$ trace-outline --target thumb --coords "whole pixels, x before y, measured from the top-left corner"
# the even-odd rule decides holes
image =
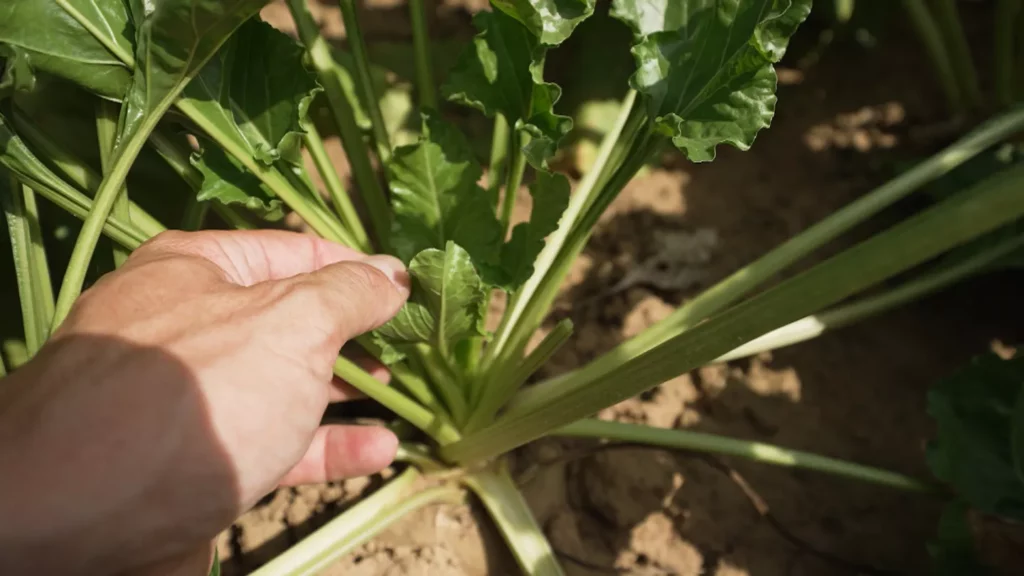
[[[384,324],[396,314],[409,296],[409,275],[400,260],[387,255],[376,255],[357,260],[345,261],[331,264],[312,272],[255,286],[252,288],[268,287],[279,300],[279,305],[275,307],[289,325],[298,319],[318,334],[327,334],[332,355],[348,340]]]

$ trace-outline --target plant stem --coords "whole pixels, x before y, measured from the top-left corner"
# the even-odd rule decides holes
[[[494,204],[496,207],[498,194],[504,179],[504,173],[507,163],[509,147],[509,123],[502,114],[498,113],[495,116],[492,134],[491,155],[488,173],[488,190],[495,200]]]
[[[585,419],[571,424],[555,432],[554,435],[581,438],[596,438],[676,449],[735,456],[773,465],[812,470],[910,491],[934,492],[936,487],[923,481],[897,473],[809,453],[753,441],[735,439],[687,430],[669,429],[592,419]]]
[[[934,0],[935,8],[935,19],[942,32],[953,70],[960,83],[960,89],[968,106],[975,109],[981,108],[983,103],[981,91],[979,87],[977,73],[973,63],[971,51],[961,24],[955,0]]]
[[[945,42],[941,32],[924,0],[903,0],[904,6],[911,21],[931,61],[936,75],[945,94],[950,110],[955,114],[965,113],[964,98],[957,80],[950,57],[946,49]]]
[[[236,142],[230,138],[218,138],[219,131],[187,101],[179,101],[178,106],[187,115],[202,129],[216,141],[224,151],[236,159],[262,182],[272,192],[297,213],[317,234],[329,240],[348,245],[347,234],[339,221],[306,194],[296,188],[289,182],[287,177],[275,168],[269,168],[259,163]]]
[[[527,503],[503,465],[499,471],[483,470],[469,475],[462,480],[477,496],[482,502],[504,538],[523,573],[532,576],[561,576],[563,572],[555,554],[542,529],[537,523]]]
[[[18,134],[41,153],[63,177],[82,190],[95,193],[102,181],[102,176],[91,169],[84,161],[75,157],[45,134],[33,123],[23,119],[21,114],[15,113],[13,117]],[[115,220],[122,223],[126,226],[130,224],[144,234],[143,241],[167,229],[161,223],[134,202],[128,201],[131,218],[130,223],[115,216]],[[35,190],[68,211],[73,212],[51,197],[49,193],[59,193],[67,195],[67,199],[86,210],[81,215],[75,214],[79,219],[84,219],[92,202],[87,196],[69,186],[55,174],[52,178],[61,182],[61,186],[48,185],[48,190]],[[35,160],[35,164],[42,166],[42,162]]]
[[[397,462],[403,462],[411,464],[415,466],[421,471],[426,473],[437,472],[447,469],[442,463],[434,458],[428,446],[418,444],[402,443],[399,444],[394,460]]]
[[[373,169],[368,150],[354,116],[351,105],[347,100],[341,81],[341,73],[331,55],[329,46],[322,36],[306,5],[306,0],[288,0],[288,5],[297,27],[300,38],[306,47],[310,60],[316,72],[334,118],[360,194],[369,216],[378,245],[383,251],[387,251],[387,245],[390,234],[390,212],[387,198]]]
[[[430,46],[430,40],[427,22],[427,15],[425,0],[409,0],[409,6],[415,52],[417,86],[421,108],[437,109],[437,95],[432,68],[432,56]]]
[[[11,370],[16,370],[28,362],[31,358],[25,343],[19,340],[6,340],[2,342],[3,352],[7,359],[7,364]]]
[[[0,354],[0,378],[6,377],[8,375],[8,371],[2,354]]]
[[[429,504],[441,502],[457,503],[462,500],[462,491],[453,487],[437,487],[408,496],[408,492],[420,475],[414,468],[409,468],[382,488],[353,506],[251,574],[251,576],[313,576],[321,573],[332,564],[363,543],[371,539],[399,519],[417,509]]]
[[[622,343],[593,361],[586,369],[601,371],[610,369],[623,357],[633,357],[689,329],[737,301],[799,260],[917,190],[923,185],[948,173],[982,151],[1024,128],[1024,106],[1004,113],[983,124],[942,151],[830,215],[761,257],[753,263],[735,272],[681,307],[639,335]],[[536,395],[545,383],[523,392]],[[571,377],[574,372],[570,372],[549,383]]]
[[[506,237],[509,230],[518,190],[522,182],[526,167],[526,156],[522,149],[528,142],[530,137],[524,132],[512,129],[509,136],[509,145],[511,153],[510,168],[501,207],[500,219],[502,230],[502,238]]]
[[[1014,86],[1016,41],[1024,42],[1024,37],[1020,37],[1019,27],[1024,20],[1024,13],[1021,0],[997,0],[995,12],[994,33],[995,56],[994,60],[995,90],[998,103],[1004,107],[1009,107],[1015,101]]]
[[[53,311],[53,296],[45,250],[35,197],[30,189],[11,176],[5,195],[1,198],[12,248],[27,351],[29,356],[34,356],[47,340],[49,332],[49,324]]]
[[[855,7],[855,0],[835,0],[835,11],[837,20],[842,24],[846,24],[852,17]]]
[[[602,173],[612,165],[609,161],[626,126],[634,116],[633,111],[637,96],[636,90],[630,90],[624,99],[614,126],[604,137],[593,165],[572,196],[555,232],[549,235],[534,265],[534,272],[528,280],[510,300],[500,325],[487,349],[484,365],[489,365],[504,349],[513,328],[519,324],[520,319],[526,312],[538,290],[565,244],[569,233],[599,190],[595,186]]]
[[[338,0],[345,29],[348,44],[351,50],[357,74],[358,84],[362,91],[363,103],[371,122],[371,129],[378,156],[382,163],[386,165],[390,161],[391,155],[390,141],[380,108],[379,99],[376,92],[370,66],[367,48],[362,32],[354,0]]]
[[[475,401],[473,412],[465,428],[467,433],[475,431],[492,422],[499,409],[514,395],[516,391],[562,347],[572,334],[573,325],[570,319],[564,319],[558,323],[533,351],[520,363],[502,363],[502,370],[493,370],[494,378],[487,386],[479,385],[473,389],[483,396]]]
[[[192,165],[189,158],[191,151],[181,147],[160,130],[156,130],[150,137],[150,142],[154,149],[168,165],[175,172],[197,193],[202,187],[202,177],[198,170]],[[211,209],[227,223],[235,229],[244,230],[256,229],[254,225],[243,216],[235,208],[216,202],[199,202],[194,196],[190,196],[190,207],[192,201],[201,206],[206,206]]]
[[[364,252],[370,252],[372,248],[365,229],[357,213],[349,195],[332,164],[323,141],[314,124],[310,122],[305,125],[305,143],[315,166],[323,181],[332,201],[333,205],[343,224],[353,236],[359,249]]]
[[[57,300],[51,332],[56,331],[67,315],[82,290],[87,270],[104,224],[110,214],[124,183],[130,169],[152,131],[162,115],[162,110],[153,110],[141,122],[141,126],[132,134],[119,150],[95,196],[93,206],[83,224],[68,264]]]
[[[97,102],[96,125],[101,165],[104,174],[109,174],[112,166],[114,150],[119,130],[120,105],[101,99]],[[116,197],[111,214],[126,222],[131,223],[129,201],[127,185],[125,183]],[[115,268],[119,268],[127,259],[131,252],[116,244],[113,247],[113,257]]]
[[[725,362],[750,356],[802,342],[817,337],[826,331],[844,327],[898,307],[940,290],[983,271],[1003,258],[1024,247],[1024,234],[999,243],[957,263],[920,276],[896,288],[813,316],[809,316],[768,333],[737,348],[718,358],[715,362]]]
[[[199,201],[197,194],[191,194],[187,197],[185,209],[181,224],[181,229],[185,231],[196,231],[201,229],[204,223],[207,214],[210,208],[210,202]]]
[[[456,377],[448,367],[446,362],[437,349],[420,345],[413,348],[412,353],[419,365],[429,377],[455,422],[461,425],[467,417],[468,409],[465,399],[462,394],[462,390],[455,381]]]
[[[339,377],[429,435],[442,444],[447,444],[458,440],[460,436],[457,430],[400,392],[382,383],[349,360],[339,356],[335,363],[334,373]]]
[[[589,366],[554,387],[547,386],[544,393],[534,395],[529,403],[513,404],[495,424],[440,450],[447,461],[466,462],[492,458],[569,423],[588,416],[676,376],[707,363],[746,342],[817,311],[959,245],[1019,218],[1024,212],[1024,194],[1019,193],[1024,177],[1024,164],[997,173],[965,193],[957,195],[748,300],[637,356],[618,356],[611,367],[596,371]]]

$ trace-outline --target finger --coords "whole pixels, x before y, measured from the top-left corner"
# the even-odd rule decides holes
[[[272,307],[287,319],[299,319],[315,333],[328,335],[328,339],[324,343],[334,355],[345,342],[385,323],[397,313],[409,295],[409,277],[401,261],[389,256],[377,255],[354,261],[341,262],[324,267],[312,273],[273,283],[265,283],[251,289],[264,291],[272,301]]]
[[[318,428],[306,453],[301,459],[281,480],[280,485],[292,485],[322,483],[376,473],[391,464],[397,451],[398,439],[390,430],[382,427],[360,426],[326,425]]]
[[[334,377],[331,383],[329,394],[329,402],[342,402],[364,398],[364,394],[340,378]],[[376,379],[384,384],[388,384],[391,378],[391,374],[385,366],[375,359],[371,357],[362,357],[354,360],[357,365]]]
[[[262,282],[287,278],[301,274],[313,272],[335,263],[361,259],[365,255],[353,249],[310,235],[284,231],[268,230],[247,231],[211,231],[191,232],[169,231],[159,235],[141,247],[133,256],[137,260],[174,254],[196,256],[209,261],[222,271],[231,282],[244,286],[249,286]]]

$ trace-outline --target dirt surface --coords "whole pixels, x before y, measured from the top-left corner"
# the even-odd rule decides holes
[[[942,117],[940,99],[918,49],[908,32],[890,34],[873,50],[849,41],[816,53],[817,32],[811,29],[782,68],[777,118],[749,153],[722,148],[715,163],[696,166],[671,157],[632,182],[607,213],[585,255],[579,259],[553,316],[573,318],[575,338],[546,369],[546,376],[577,367],[668,314],[679,303],[885,180],[897,158],[912,158],[943,143],[948,127],[931,120]],[[737,576],[919,574],[927,567],[926,543],[934,533],[940,501],[809,472],[800,472],[731,459],[714,460],[647,449],[592,450],[583,442],[547,439],[516,452],[512,467],[535,513],[571,575],[632,574]],[[748,360],[706,367],[602,412],[601,417],[664,427],[678,427],[763,441],[926,477],[923,448],[933,429],[923,409],[929,385],[997,341],[1020,342],[1022,310],[1005,308],[1019,275],[983,279],[807,343]],[[517,574],[516,566],[477,504],[428,507],[406,518],[327,571],[336,575]],[[220,538],[226,575],[245,574],[317,528],[383,480],[375,478],[277,491]],[[457,35],[469,1],[438,9]],[[739,479],[764,500],[771,515],[759,514]],[[340,18],[325,8],[326,28],[341,34]],[[667,271],[656,262],[684,262]],[[380,8],[392,19],[394,2]],[[643,266],[661,274],[635,275]],[[379,29],[403,30],[403,22]]]

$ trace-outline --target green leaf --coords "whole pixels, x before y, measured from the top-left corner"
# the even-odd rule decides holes
[[[247,20],[256,14],[268,0],[240,0],[228,4],[217,0],[130,0],[133,21],[137,23],[136,38],[136,66],[131,88],[124,102],[123,121],[126,130],[119,140],[119,144],[130,139],[144,119],[167,110],[181,92],[217,52],[229,37]]]
[[[444,251],[433,249],[425,250],[413,258],[409,266],[409,272],[412,279],[412,294],[408,302],[392,320],[377,330],[377,335],[390,345],[399,347],[419,343],[429,343],[448,358],[455,343],[467,337],[482,333],[486,292],[467,252],[453,242],[448,242]]]
[[[427,248],[444,249],[450,240],[466,249],[477,266],[496,261],[501,244],[501,229],[487,193],[477,183],[483,173],[466,139],[456,128],[432,115],[424,115],[423,137],[418,144],[396,148],[389,168],[389,181],[392,192],[393,215],[391,245],[397,255],[406,262]]]
[[[570,184],[565,176],[538,170],[536,180],[529,188],[533,203],[529,222],[518,224],[513,230],[510,240],[502,248],[499,270],[489,270],[485,277],[488,283],[499,286],[508,291],[515,291],[532,275],[534,262],[544,246],[544,238],[557,229],[558,223],[569,202]]]
[[[560,44],[569,37],[576,26],[594,13],[595,0],[491,0],[494,7],[522,23],[545,45],[554,46]]]
[[[543,67],[546,48],[523,24],[500,11],[478,13],[474,18],[474,24],[480,32],[462,55],[442,90],[448,99],[478,109],[488,116],[500,113],[515,127],[531,135],[531,143],[524,148],[532,165],[540,168],[557,148],[558,143],[572,128],[572,118],[555,114],[553,108],[561,95],[561,90],[557,85],[543,81]]]
[[[284,215],[282,202],[266,189],[255,175],[247,171],[232,158],[216,147],[210,145],[203,152],[192,155],[191,162],[200,172],[204,179],[196,198],[201,201],[216,201],[226,206],[235,205],[242,206],[256,215],[268,221],[279,221]]]
[[[714,160],[716,145],[724,143],[745,150],[751,146],[759,130],[769,126],[774,113],[777,78],[772,64],[782,58],[790,36],[809,13],[811,0],[698,0],[690,2],[680,0],[686,4],[686,11],[672,24],[682,23],[676,29],[651,33],[632,49],[639,68],[631,79],[631,85],[645,96],[649,115],[653,122],[655,131],[669,138],[691,161],[700,162]]]
[[[0,102],[15,92],[31,92],[35,86],[36,78],[31,68],[28,56],[24,50],[8,45],[0,44],[0,55],[3,59],[3,73],[0,77]]]
[[[231,40],[233,56],[231,95],[234,106],[241,111],[234,114],[240,130],[255,152],[256,159],[268,165],[280,159],[296,155],[300,148],[303,131],[299,122],[306,117],[311,103],[317,93],[321,91],[313,74],[302,65],[304,50],[293,39],[258,19],[253,19],[241,27]]]
[[[128,12],[123,0],[5,0],[0,5],[0,42],[21,51],[34,68],[72,81],[106,98],[119,100],[123,98],[131,81],[132,71],[75,17],[88,18],[97,34],[101,34],[106,41],[125,48],[131,53],[131,40],[133,33]]]
[[[969,506],[961,500],[955,500],[948,503],[944,508],[938,524],[936,539],[928,544],[928,551],[932,561],[932,573],[936,576],[984,576],[990,573],[989,569],[980,562],[975,546],[974,538],[968,520]]]
[[[928,413],[935,419],[938,429],[937,439],[928,448],[928,464],[936,477],[952,486],[965,501],[978,510],[1024,521],[1024,479],[1016,471],[1011,435],[1022,425],[1014,422],[1015,410],[1024,387],[1024,356],[1005,361],[992,353],[975,359],[966,367],[934,386],[928,396]]]
[[[240,152],[250,154],[266,166],[280,159],[294,161],[304,131],[301,126],[313,99],[320,90],[313,74],[302,64],[303,50],[291,38],[263,22],[253,19],[243,25],[238,31],[217,53],[184,91],[182,99],[210,124],[203,129],[234,141]]]
[[[686,24],[690,12],[708,8],[714,4],[716,0],[613,0],[610,12],[611,16],[627,24],[638,38],[651,34],[668,30],[677,30]]]

